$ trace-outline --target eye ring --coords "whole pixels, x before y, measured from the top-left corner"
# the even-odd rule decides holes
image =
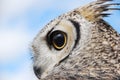
[[[62,47],[63,49],[66,44],[67,40],[66,35],[62,33],[64,37],[64,44],[62,46],[58,46],[54,41],[52,41],[54,48],[59,49],[57,50],[61,50],[62,49]]]
[[[54,31],[49,35],[50,40],[49,38],[50,41],[49,41],[52,46],[57,50],[61,50],[62,49],[66,46],[67,40],[67,36],[65,32],[58,30]]]

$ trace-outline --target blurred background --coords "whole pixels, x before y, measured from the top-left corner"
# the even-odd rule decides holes
[[[0,0],[0,80],[37,80],[37,79],[34,74],[32,68],[32,53],[30,49],[31,47],[31,43],[33,39],[40,30],[42,28],[51,20],[62,14],[80,6],[95,0],[92,0],[51,0]],[[107,18],[105,18],[106,21],[113,26],[115,30],[117,30],[120,34],[120,11],[113,11],[111,16]],[[119,2],[120,4],[120,0],[115,0],[112,2]]]

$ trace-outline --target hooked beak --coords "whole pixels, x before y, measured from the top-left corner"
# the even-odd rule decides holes
[[[34,72],[38,79],[42,78],[41,77],[41,68],[37,68],[35,65],[33,68]]]

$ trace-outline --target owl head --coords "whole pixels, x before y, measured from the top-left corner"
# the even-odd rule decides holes
[[[92,30],[96,27],[96,22],[102,20],[102,18],[109,15],[108,13],[103,13],[106,11],[116,9],[118,8],[109,8],[109,6],[114,5],[119,5],[117,4],[103,4],[106,2],[111,0],[99,0],[94,2],[93,2],[86,5],[82,7],[75,9],[74,10],[64,14],[53,20],[46,25],[38,34],[33,41],[32,46],[34,57],[34,71],[38,78],[43,78],[47,76],[52,71],[54,67],[60,65],[64,60],[68,58],[70,54],[74,55],[74,52],[77,51],[81,51],[91,39],[93,35],[92,36],[93,32]]]

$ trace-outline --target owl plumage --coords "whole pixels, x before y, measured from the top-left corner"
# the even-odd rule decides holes
[[[75,9],[74,10],[64,14],[53,20],[44,27],[38,34],[35,38],[33,42],[32,46],[34,57],[34,71],[36,75],[39,79],[46,80],[119,80],[120,78],[120,36],[107,22],[103,20],[103,17],[109,16],[109,10],[119,10],[119,8],[112,8],[109,6],[120,5],[120,3],[105,3],[113,0],[98,0],[94,2],[92,2],[82,7]]]

